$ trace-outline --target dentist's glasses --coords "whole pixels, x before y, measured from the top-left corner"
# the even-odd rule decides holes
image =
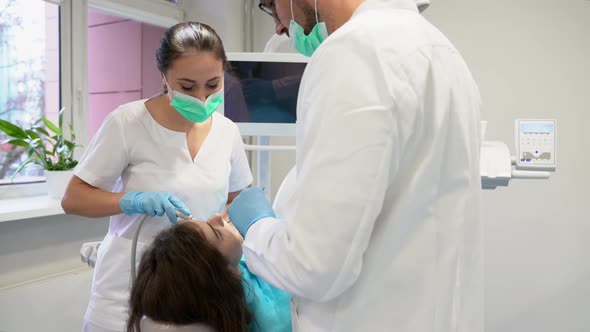
[[[274,15],[275,1],[273,0],[269,0],[265,1],[261,1],[258,6],[260,10],[261,10],[272,17],[274,20],[276,17],[275,13]]]

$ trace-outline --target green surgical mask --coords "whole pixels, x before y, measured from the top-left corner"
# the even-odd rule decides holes
[[[295,22],[293,11],[293,0],[291,0],[291,8],[292,18],[290,22],[289,33],[291,46],[300,53],[305,56],[310,57],[320,45],[328,36],[327,28],[325,22],[319,22],[319,19],[317,9],[317,0],[315,2],[315,6],[316,24],[308,36],[306,35],[302,26]]]
[[[190,121],[201,123],[210,118],[211,116],[223,102],[223,89],[220,89],[219,91],[207,97],[205,103],[197,98],[173,90],[173,98],[171,104],[182,116]]]

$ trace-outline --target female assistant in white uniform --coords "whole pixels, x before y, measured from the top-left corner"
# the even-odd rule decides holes
[[[108,233],[99,247],[90,300],[84,322],[84,331],[124,331],[127,314],[130,279],[130,256],[131,240],[139,219],[145,214],[153,216],[144,223],[140,234],[138,248],[142,248],[161,230],[176,222],[176,210],[200,220],[206,220],[215,213],[221,213],[239,192],[251,183],[252,178],[239,131],[236,125],[215,111],[223,100],[223,77],[226,57],[220,38],[209,26],[191,22],[178,24],[165,32],[157,53],[158,67],[162,74],[163,93],[150,99],[137,101],[123,105],[109,115],[89,146],[76,170],[61,204],[67,213],[91,217],[111,216]]]

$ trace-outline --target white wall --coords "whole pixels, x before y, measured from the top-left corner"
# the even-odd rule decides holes
[[[510,187],[486,193],[484,211],[486,250],[486,332],[552,331],[590,331],[590,262],[588,254],[590,250],[590,208],[588,204],[590,177],[584,171],[590,163],[590,155],[583,150],[590,142],[583,126],[590,123],[588,91],[590,84],[590,2],[581,0],[512,1],[446,0],[436,1],[424,15],[445,33],[464,55],[479,84],[484,103],[482,116],[489,121],[487,138],[506,141],[514,152],[514,118],[556,118],[558,122],[558,171],[550,181],[512,181]]]
[[[590,211],[589,200],[590,176],[583,173],[590,163],[590,155],[583,150],[590,142],[582,127],[590,123],[588,91],[590,84],[590,1],[578,0],[493,0],[436,0],[424,15],[445,33],[464,55],[479,84],[484,102],[483,117],[489,121],[487,139],[506,141],[514,152],[514,118],[556,118],[558,122],[558,171],[550,181],[512,181],[510,187],[484,193],[486,293],[486,332],[554,331],[590,331],[590,269],[590,240]],[[255,50],[260,51],[274,30],[271,19],[262,13],[255,13]],[[273,163],[273,189],[278,183],[291,161],[286,155]]]
[[[186,12],[185,21],[196,21],[210,25],[219,34],[223,41],[226,52],[239,52],[244,50],[243,35],[243,26],[244,22],[243,9],[243,0],[191,0],[183,2],[183,7]]]

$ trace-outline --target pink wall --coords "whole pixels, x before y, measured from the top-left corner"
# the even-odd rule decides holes
[[[122,21],[88,28],[88,93],[102,93],[136,91],[141,91],[141,24],[130,21]]]
[[[88,103],[89,138],[93,137],[107,115],[122,104],[143,98],[148,98],[161,91],[161,83],[155,60],[155,51],[159,44],[160,39],[165,29],[97,12],[90,10],[88,20],[88,88],[89,94]]]
[[[96,133],[107,115],[121,105],[141,98],[141,92],[137,92],[100,94],[89,94],[88,99],[88,109],[89,115],[88,119],[89,125],[88,129],[91,135],[90,138]]]
[[[161,38],[165,30],[164,28],[154,26],[146,24],[142,24],[142,71],[143,75],[142,80],[142,98],[149,98],[156,94],[160,93],[162,90],[162,82],[159,70],[157,69],[156,58],[156,50],[159,46]]]
[[[94,26],[109,23],[128,20],[127,19],[103,13],[93,10],[89,10],[88,15],[87,23],[89,27],[93,27]]]

